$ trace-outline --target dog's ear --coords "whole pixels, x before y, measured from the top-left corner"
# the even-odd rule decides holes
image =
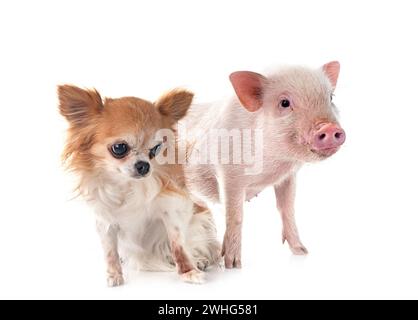
[[[185,116],[192,102],[194,94],[186,90],[182,89],[174,89],[161,97],[155,104],[160,113],[171,120],[171,123],[175,123]]]
[[[57,88],[59,103],[59,109],[61,114],[74,126],[81,127],[87,125],[91,119],[99,114],[103,108],[103,103],[100,94],[95,90],[86,90],[70,85],[62,85]]]

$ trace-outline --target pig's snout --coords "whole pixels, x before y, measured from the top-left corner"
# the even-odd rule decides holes
[[[330,155],[334,153],[338,150],[338,147],[342,145],[345,141],[346,136],[344,131],[338,124],[331,123],[324,124],[318,129],[313,133],[312,146],[313,150],[321,154],[326,156]]]

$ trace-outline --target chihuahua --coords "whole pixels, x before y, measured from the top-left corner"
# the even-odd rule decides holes
[[[133,97],[103,100],[97,90],[86,90],[70,85],[58,86],[59,112],[69,121],[68,138],[63,154],[63,158],[69,169],[78,175],[79,181],[77,190],[94,209],[97,222],[97,230],[102,242],[107,264],[107,281],[109,286],[118,286],[124,283],[122,262],[132,262],[141,269],[159,271],[171,270],[176,267],[182,279],[192,283],[204,282],[203,269],[220,261],[220,246],[216,239],[216,229],[210,212],[206,207],[195,204],[190,198],[184,188],[184,178],[181,165],[173,163],[163,163],[157,159],[175,148],[176,140],[157,135],[161,129],[172,130],[177,122],[186,115],[193,98],[193,94],[184,90],[176,89],[164,95],[155,103]]]

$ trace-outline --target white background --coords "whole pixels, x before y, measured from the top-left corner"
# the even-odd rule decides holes
[[[0,210],[0,298],[177,298],[181,299],[298,298],[418,298],[418,214],[416,182],[418,177],[416,148],[418,111],[417,98],[418,50],[416,46],[418,25],[414,1],[165,1],[0,1],[0,132],[2,138],[0,164],[1,205]],[[316,67],[338,58],[342,67],[335,100],[347,135],[346,143],[339,153],[325,162],[304,167],[298,177],[297,218],[303,242],[311,252],[306,258],[292,257],[286,245],[281,244],[281,225],[272,190],[267,190],[245,207],[243,250],[243,270],[208,273],[208,283],[199,287],[181,283],[174,273],[138,273],[122,288],[108,289],[105,284],[105,268],[92,213],[80,199],[71,201],[73,181],[60,167],[60,154],[63,146],[66,124],[57,111],[56,84],[68,83],[96,88],[105,96],[133,95],[152,100],[164,91],[177,86],[185,86],[196,92],[196,101],[208,101],[232,94],[228,73],[242,69],[260,71],[275,65],[296,63]],[[223,216],[219,211],[215,213],[221,234],[223,229]]]

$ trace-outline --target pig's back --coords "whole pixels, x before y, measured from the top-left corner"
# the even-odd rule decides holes
[[[216,126],[216,124],[219,120],[222,113],[222,102],[215,102],[211,103],[201,103],[192,105],[184,118],[180,120],[179,125],[187,129],[188,140],[191,137],[201,136],[196,134],[196,132],[207,132],[211,128]]]

